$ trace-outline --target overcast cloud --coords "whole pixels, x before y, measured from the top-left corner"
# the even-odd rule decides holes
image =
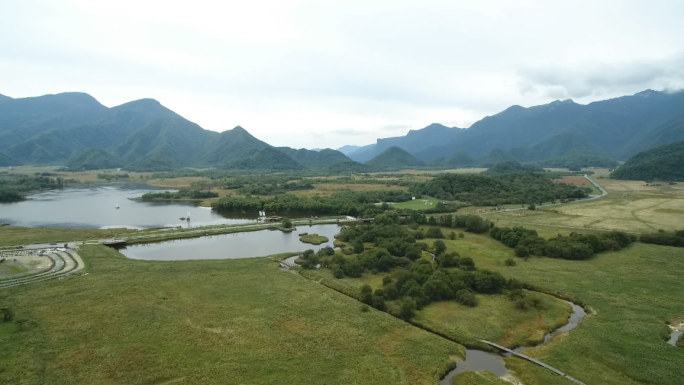
[[[684,88],[684,1],[636,1],[616,0],[559,2],[555,1],[216,1],[22,1],[0,0],[0,93],[16,98],[69,91],[85,91],[109,107],[149,96],[207,129],[222,131],[240,125],[269,144],[296,147],[333,147],[373,143],[377,137],[397,136],[435,122],[464,128],[485,116],[494,114],[514,104],[529,106],[567,98],[583,103],[639,92],[644,89],[673,90]]]

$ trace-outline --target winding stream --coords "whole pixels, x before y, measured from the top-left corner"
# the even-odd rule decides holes
[[[440,385],[450,385],[452,377],[466,371],[488,371],[500,377],[505,375],[508,372],[502,357],[511,355],[509,353],[501,354],[497,354],[474,349],[466,349],[466,359],[458,363],[457,367],[451,371],[440,381]],[[581,306],[569,301],[564,301],[572,306],[573,311],[568,321],[568,323],[546,334],[542,342],[534,346],[522,346],[513,350],[519,353],[529,348],[542,346],[548,343],[552,338],[558,334],[570,331],[577,327],[586,314],[585,310]]]

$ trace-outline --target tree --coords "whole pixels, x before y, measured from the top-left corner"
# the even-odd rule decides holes
[[[399,318],[408,321],[414,316],[416,308],[416,302],[411,298],[405,297],[400,301]]]
[[[373,296],[372,289],[369,284],[364,284],[360,289],[360,301],[367,304],[372,306],[373,304]]]
[[[428,238],[434,238],[439,239],[444,238],[444,236],[440,228],[438,227],[434,226],[432,227],[431,227],[426,231],[425,236]]]
[[[282,220],[282,224],[283,228],[284,228],[288,229],[292,227],[292,223],[290,219],[289,218],[285,218]]]
[[[434,240],[433,246],[435,251],[435,255],[438,257],[442,255],[447,249],[446,244],[441,240],[436,240],[435,242]]]
[[[461,269],[470,271],[475,270],[475,264],[472,258],[470,257],[462,257],[458,259],[458,264]]]
[[[515,247],[515,254],[516,256],[521,258],[525,258],[529,257],[530,253],[528,248],[527,247],[522,245],[519,245]]]

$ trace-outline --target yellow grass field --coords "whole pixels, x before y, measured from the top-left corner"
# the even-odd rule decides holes
[[[483,215],[500,226],[511,226],[522,225],[536,228],[548,226],[560,227],[569,230],[620,230],[637,233],[645,233],[654,232],[660,229],[667,230],[684,229],[684,183],[669,184],[665,183],[653,184],[637,181],[624,181],[608,179],[595,179],[596,182],[608,192],[607,196],[599,199],[549,207],[535,211],[524,210],[505,212],[490,212]]]

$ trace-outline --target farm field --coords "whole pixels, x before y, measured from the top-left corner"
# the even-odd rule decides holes
[[[85,246],[79,251],[89,267],[87,275],[3,290],[0,295],[3,305],[13,308],[17,322],[0,323],[0,340],[3,348],[0,352],[0,383],[380,383],[436,383],[446,369],[463,355],[463,348],[459,345],[416,328],[387,314],[373,310],[363,312],[358,302],[290,272],[281,271],[273,260],[266,258],[218,261],[150,262],[127,260],[116,251],[102,246]]]

